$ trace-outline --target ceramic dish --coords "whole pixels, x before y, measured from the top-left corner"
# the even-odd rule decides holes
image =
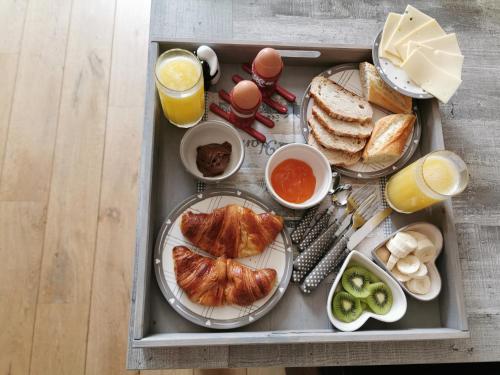
[[[334,166],[335,170],[346,176],[361,179],[372,179],[386,176],[399,170],[405,166],[416,150],[420,141],[421,131],[420,117],[418,109],[415,104],[413,110],[416,120],[413,128],[413,132],[407,141],[403,153],[399,159],[394,162],[384,163],[364,163],[360,160],[356,164],[346,167]],[[335,66],[325,71],[319,75],[330,79],[346,89],[362,97],[361,84],[359,73],[359,64],[350,63]],[[301,128],[306,144],[310,131],[307,120],[311,114],[314,101],[309,94],[310,85],[309,85],[302,100],[301,111]],[[392,113],[371,103],[373,111],[373,122]]]
[[[237,204],[251,209],[258,214],[272,210],[256,197],[240,190],[228,189],[221,189],[216,191],[209,191],[191,196],[169,214],[161,228],[157,239],[154,257],[154,267],[157,280],[164,297],[175,311],[188,320],[203,327],[217,329],[230,329],[239,327],[252,323],[270,311],[282,297],[289,283],[292,270],[293,257],[290,237],[284,228],[274,241],[259,255],[236,259],[242,264],[253,269],[272,268],[277,271],[277,279],[273,290],[265,297],[255,302],[250,306],[227,305],[218,307],[208,307],[192,302],[177,284],[175,274],[172,256],[172,251],[175,246],[183,245],[196,252],[205,256],[211,256],[190,243],[183,235],[180,229],[181,216],[187,210],[202,212],[210,212],[217,208],[232,204]]]
[[[244,157],[244,147],[242,139],[237,130],[232,126],[221,121],[210,120],[199,124],[186,132],[183,137],[180,144],[180,155],[182,163],[188,172],[198,179],[207,182],[220,182],[232,176],[238,171],[242,164]],[[223,174],[213,177],[204,177],[196,165],[197,147],[212,143],[220,143],[227,142],[231,143],[232,149],[229,163]]]
[[[350,332],[358,329],[370,318],[385,322],[394,322],[402,318],[406,312],[407,308],[407,301],[404,293],[399,284],[382,269],[361,253],[357,251],[351,251],[345,260],[330,290],[326,306],[328,316],[331,323],[337,328],[342,331],[346,331]],[[363,311],[360,317],[352,322],[348,323],[339,320],[332,314],[332,303],[336,289],[340,282],[343,274],[347,267],[354,264],[361,266],[365,268],[376,276],[390,288],[393,298],[393,304],[389,312],[384,315],[376,314],[370,311]]]
[[[433,224],[422,222],[417,222],[404,227],[391,234],[391,235],[377,245],[372,251],[372,256],[376,263],[393,277],[400,286],[404,289],[406,293],[419,300],[424,301],[429,301],[437,297],[441,291],[442,283],[440,275],[435,263],[436,260],[439,256],[442,250],[443,244],[443,237],[441,231]],[[403,231],[415,231],[426,235],[435,246],[436,250],[435,258],[430,262],[426,263],[428,274],[431,280],[431,287],[429,292],[423,295],[414,293],[408,290],[408,289],[404,283],[397,280],[387,268],[383,261],[376,255],[376,250],[382,246],[392,238],[397,233]]]
[[[395,66],[392,62],[386,59],[379,57],[379,49],[382,32],[381,30],[373,43],[372,54],[372,59],[381,77],[390,87],[404,95],[420,99],[424,99],[433,98],[433,96],[411,81],[405,71],[399,67]]]
[[[284,206],[293,209],[305,209],[313,206],[321,202],[328,193],[332,184],[332,174],[330,164],[323,154],[313,147],[305,144],[295,143],[283,146],[273,153],[266,164],[265,173],[265,181],[268,190],[275,200]],[[309,199],[302,203],[292,203],[285,200],[276,193],[271,183],[271,176],[272,172],[277,165],[287,159],[298,159],[308,164],[313,170],[314,175],[316,179],[316,185],[314,193]]]

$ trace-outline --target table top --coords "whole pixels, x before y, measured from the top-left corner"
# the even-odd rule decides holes
[[[357,343],[231,346],[190,348],[128,349],[128,366],[134,368],[193,367],[312,366],[487,361],[500,360],[500,259],[500,148],[495,143],[500,137],[500,71],[498,64],[500,57],[500,4],[494,0],[484,1],[475,0],[444,3],[437,1],[418,1],[411,4],[437,19],[447,32],[456,32],[465,59],[461,85],[456,95],[445,105],[440,105],[446,148],[463,157],[469,167],[471,177],[468,189],[453,200],[453,204],[464,284],[466,307],[471,335],[471,339],[421,342]],[[366,1],[337,3],[324,0],[264,2],[253,2],[224,0],[215,2],[153,0],[151,9],[150,40],[174,38],[199,38],[205,40],[240,40],[315,43],[371,45],[373,38],[382,27],[388,12],[402,12],[407,3],[399,1],[392,4]]]

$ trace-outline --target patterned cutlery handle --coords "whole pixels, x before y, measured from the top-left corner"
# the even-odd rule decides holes
[[[349,251],[346,247],[349,237],[350,236],[344,235],[337,243],[324,257],[312,271],[307,276],[300,286],[301,290],[306,293],[310,293],[315,290],[320,283],[345,259]]]
[[[300,284],[305,277],[307,276],[308,272],[308,271],[293,270],[292,275],[292,281],[295,283]],[[332,278],[335,278],[340,270],[342,266],[343,261],[341,261],[335,268],[331,274],[335,276]],[[341,254],[342,260],[343,258],[344,260],[348,253],[347,251],[344,257]]]
[[[303,251],[307,249],[312,243],[328,226],[329,221],[331,216],[327,211],[321,217],[307,233],[298,246],[299,251]]]
[[[300,242],[305,235],[320,206],[320,204],[312,207],[306,210],[304,214],[300,220],[297,226],[291,234],[292,243],[297,244]]]
[[[315,265],[316,265],[329,249],[333,243],[335,239],[335,233],[340,225],[335,221],[322,233],[314,240],[312,244],[299,255],[295,260],[293,264],[295,270],[298,270],[308,272],[313,269]]]
[[[301,282],[307,274],[307,272],[298,270],[293,270],[292,275],[292,281],[295,283],[301,283]]]

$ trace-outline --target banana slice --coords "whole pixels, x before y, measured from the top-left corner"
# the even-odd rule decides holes
[[[417,240],[411,235],[404,232],[398,232],[395,236],[388,241],[386,245],[389,251],[395,256],[399,258],[403,258],[413,251],[417,249]]]
[[[406,286],[408,290],[414,293],[423,295],[428,293],[430,291],[431,283],[429,276],[424,276],[423,278],[419,279],[412,279],[406,282]]]
[[[388,249],[384,246],[382,246],[376,250],[376,254],[381,261],[385,264],[387,263],[391,254]]]
[[[402,282],[405,282],[411,280],[412,277],[408,275],[404,274],[400,272],[399,272],[397,268],[393,268],[391,272],[395,277],[398,280]]]
[[[421,263],[419,268],[415,273],[408,275],[410,278],[414,278],[419,279],[423,278],[428,274],[428,270],[426,265],[423,263]]]
[[[388,270],[392,270],[396,264],[399,260],[400,259],[392,255],[391,254],[388,260],[386,266]]]
[[[419,232],[413,231],[409,231],[405,233],[407,233],[414,237],[417,241],[417,247],[415,251],[414,250],[414,255],[418,257],[422,263],[426,263],[431,261],[435,258],[437,251],[434,244],[430,240],[427,236]]]
[[[409,275],[410,275],[418,271],[420,267],[421,263],[419,259],[415,256],[413,255],[409,255],[399,260],[396,265],[397,269],[402,273]]]

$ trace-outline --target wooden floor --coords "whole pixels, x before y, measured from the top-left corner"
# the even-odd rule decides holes
[[[149,16],[149,2],[132,0],[1,0],[0,5],[0,68],[3,78],[0,84],[0,258],[0,319],[2,326],[0,337],[0,374],[125,374],[125,363],[136,214],[138,169],[142,129]],[[179,371],[147,372],[159,374],[192,374],[193,370]],[[267,374],[283,372],[253,369],[247,374]],[[244,369],[226,372],[232,374],[246,374]]]

